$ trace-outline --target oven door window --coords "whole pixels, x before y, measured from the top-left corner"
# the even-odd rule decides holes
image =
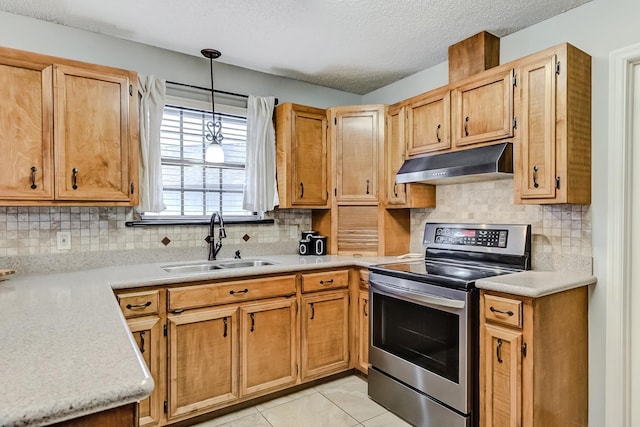
[[[373,310],[372,345],[456,383],[459,383],[459,356],[460,348],[459,325],[460,320],[459,316],[453,313],[379,294],[373,293]]]

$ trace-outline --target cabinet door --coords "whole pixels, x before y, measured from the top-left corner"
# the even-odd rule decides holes
[[[480,392],[484,399],[482,406],[485,422],[481,425],[496,427],[520,427],[522,422],[522,332],[486,324],[484,324],[484,352],[481,357],[481,375],[484,375],[484,389]]]
[[[53,125],[51,118],[53,108],[52,65],[0,57],[0,97],[2,104],[0,111],[0,150],[3,160],[0,169],[0,199],[39,200],[53,200],[53,153],[52,149]]]
[[[310,205],[326,206],[328,200],[327,177],[326,112],[322,114],[298,111],[292,111],[292,126],[293,139],[292,150],[292,169],[293,177],[291,183],[292,204],[301,206]]]
[[[379,247],[378,224],[378,206],[337,206],[337,230],[335,238],[337,242],[337,254],[349,256],[357,255],[366,256],[377,256]]]
[[[137,344],[141,354],[150,372],[155,384],[154,389],[149,397],[139,402],[139,423],[141,427],[158,425],[162,414],[161,382],[160,377],[162,356],[162,333],[160,320],[158,316],[149,316],[128,320],[128,326]]]
[[[357,368],[361,371],[366,374],[368,373],[369,363],[368,357],[370,340],[369,331],[369,320],[370,322],[369,313],[369,295],[367,290],[360,290],[358,300],[358,359]]]
[[[404,162],[405,152],[405,139],[406,123],[405,119],[406,111],[405,107],[396,107],[388,109],[386,120],[386,124],[385,159],[386,163],[385,172],[385,180],[386,184],[385,195],[385,200],[387,205],[405,205],[407,201],[405,188],[407,184],[396,184],[396,176],[398,171]]]
[[[349,341],[348,328],[349,318],[348,313],[349,301],[348,290],[337,292],[330,292],[307,295],[302,296],[302,309],[301,313],[302,331],[302,380],[328,375],[346,370],[349,366]]]
[[[522,159],[522,167],[520,171],[521,198],[553,198],[556,194],[556,76],[555,71],[556,55],[551,55],[531,63],[524,64],[521,69],[521,101],[522,107],[521,130],[522,134],[520,147]]]
[[[295,298],[288,298],[275,301],[265,302],[242,306],[240,310],[241,340],[241,395],[262,394],[270,390],[281,388],[295,384],[297,377],[297,311]]]
[[[55,99],[55,140],[56,198],[66,200],[129,201],[134,184],[130,179],[129,168],[138,166],[129,163],[129,79],[123,76],[106,74],[89,70],[56,64],[54,77]]]
[[[168,395],[169,401],[168,418],[176,418],[188,414],[193,415],[213,409],[238,399],[238,367],[237,306],[234,306],[168,316],[169,384]]]
[[[455,114],[453,123],[454,139],[457,147],[505,138],[513,136],[513,69],[488,73],[482,73],[479,77],[466,80],[454,89],[455,105]]]
[[[450,132],[450,91],[447,89],[440,89],[423,95],[410,102],[407,108],[407,127],[408,131],[407,146],[407,153],[408,157],[435,151],[447,149],[451,147]]]
[[[338,107],[334,109],[335,115],[335,140],[337,188],[336,197],[338,202],[378,202],[378,172],[381,168],[379,162],[384,135],[383,124],[384,106],[363,106],[361,107]]]

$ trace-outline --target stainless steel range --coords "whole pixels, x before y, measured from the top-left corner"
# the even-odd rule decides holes
[[[370,267],[371,344],[369,358],[371,365],[368,376],[370,397],[414,425],[432,427],[478,426],[478,340],[479,334],[478,293],[474,283],[478,279],[530,269],[531,225],[500,225],[427,223],[424,232],[425,260]]]

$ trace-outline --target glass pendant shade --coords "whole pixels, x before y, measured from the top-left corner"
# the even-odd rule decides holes
[[[205,157],[205,161],[209,163],[224,163],[224,153],[223,149],[220,144],[215,142],[211,142],[206,148]]]

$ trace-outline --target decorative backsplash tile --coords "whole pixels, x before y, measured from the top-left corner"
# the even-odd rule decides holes
[[[109,257],[126,250],[129,263],[142,262],[176,252],[205,256],[207,244],[204,240],[208,232],[208,226],[125,227],[125,222],[133,218],[133,209],[122,207],[0,207],[0,257],[16,262],[16,257],[24,258],[22,264],[35,262],[50,263],[46,255],[91,255],[92,262],[98,264],[100,251],[110,251]],[[411,218],[412,235],[411,252],[423,252],[422,233],[425,222],[531,223],[533,237],[532,248],[534,268],[557,270],[566,269],[568,264],[576,264],[574,270],[590,270],[592,252],[591,235],[592,223],[590,206],[572,205],[513,205],[513,179],[437,186],[437,209],[412,209]],[[232,251],[224,256],[233,256],[233,251],[240,249],[248,255],[295,253],[301,231],[311,229],[311,210],[276,210],[266,216],[274,219],[275,224],[227,224],[227,234],[223,251]],[[57,231],[68,231],[71,235],[71,250],[57,250]]]
[[[124,222],[133,218],[133,208],[121,207],[0,207],[0,257],[52,254],[75,252],[80,253],[100,251],[172,248],[206,248],[207,243],[203,240],[208,233],[208,226],[178,226],[126,227]],[[311,212],[303,210],[275,211],[266,216],[274,219],[275,223],[255,225],[248,224],[236,225],[228,223],[226,228],[227,234],[224,245],[239,245],[251,239],[251,243],[281,243],[290,239],[297,244],[301,231],[311,228]],[[69,231],[71,235],[71,250],[57,250],[57,231]]]
[[[547,258],[543,255],[555,255],[564,257],[575,256],[590,258],[592,254],[591,232],[592,228],[591,207],[582,205],[513,205],[513,179],[436,186],[436,209],[413,209],[411,216],[412,237],[411,252],[423,252],[422,231],[426,222],[497,223],[520,223],[532,225],[532,252],[535,268],[536,258],[541,261]]]

